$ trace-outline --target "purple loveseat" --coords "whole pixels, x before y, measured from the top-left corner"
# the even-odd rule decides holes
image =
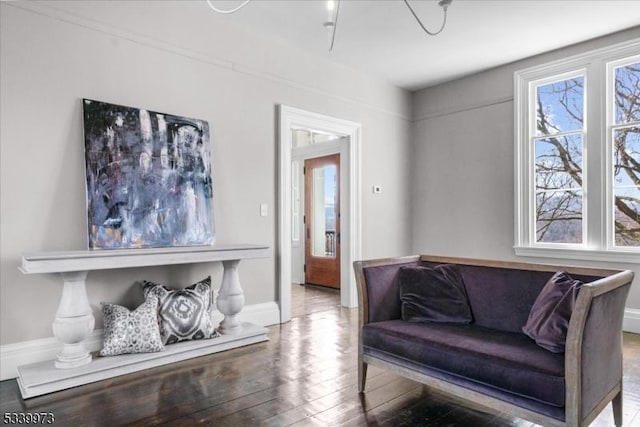
[[[622,425],[622,322],[626,298],[633,278],[633,272],[534,264],[514,263],[428,256],[414,256],[399,258],[354,262],[360,307],[359,350],[359,389],[364,392],[368,364],[386,369],[450,394],[547,426],[586,426],[612,401],[616,426]],[[398,278],[400,267],[419,266],[433,267],[442,264],[457,264],[463,277],[473,318],[471,324],[419,323],[402,320]],[[537,296],[553,273],[561,270],[586,283],[580,289],[568,328],[565,353],[553,353],[539,346],[521,331]]]

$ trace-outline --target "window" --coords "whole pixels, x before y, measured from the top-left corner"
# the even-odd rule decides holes
[[[301,182],[300,161],[293,160],[291,170],[292,174],[291,178],[292,186],[292,193],[291,197],[292,203],[292,229],[291,234],[292,242],[298,243],[300,240],[300,232],[302,228],[302,215],[300,211],[302,202],[301,197],[301,189],[300,191]]]
[[[634,41],[521,71],[515,73],[516,138],[516,235],[515,250],[518,255],[546,256],[606,261],[640,262],[640,39]]]
[[[532,140],[534,156],[535,192],[535,222],[537,242],[582,244],[583,240],[584,216],[583,161],[585,133],[584,124],[585,76],[581,73],[575,76],[548,83],[543,83],[535,85],[535,112],[530,121],[532,126]]]
[[[326,143],[339,143],[339,140],[345,137],[336,134],[304,127],[292,127],[290,128],[291,134],[291,147],[293,155],[291,166],[291,180],[292,184],[291,193],[292,210],[291,233],[291,238],[293,246],[298,246],[301,240],[301,233],[304,228],[303,185],[304,187],[303,168],[304,158],[308,157],[314,154],[318,156],[326,155]],[[312,147],[317,147],[316,151]],[[339,150],[339,146],[334,148]]]
[[[613,175],[612,189],[613,197],[613,217],[609,225],[612,229],[612,247],[640,247],[640,58],[634,58],[630,61],[624,61],[621,65],[611,64],[609,73],[612,80],[609,85],[612,89],[609,95],[613,98],[611,104],[608,127],[609,145],[611,143]]]

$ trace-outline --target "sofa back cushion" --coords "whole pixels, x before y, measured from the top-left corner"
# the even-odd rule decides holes
[[[564,353],[565,345],[570,319],[574,309],[579,290],[583,283],[574,279],[565,272],[558,272],[551,277],[538,296],[530,312],[527,322],[521,331],[531,338],[541,347],[555,353]]]
[[[422,266],[410,267],[404,267],[399,270],[399,283],[401,306],[401,314],[402,320],[413,322],[430,322],[468,324],[473,320],[463,279],[459,267],[453,264],[447,264],[431,268]]]
[[[475,324],[485,327],[502,331],[522,333],[522,327],[526,324],[531,309],[539,293],[555,272],[524,270],[459,264],[466,288]],[[572,274],[573,278],[588,283],[601,277],[585,276]],[[422,261],[421,265],[432,267],[441,263]]]
[[[401,304],[399,294],[399,284],[398,275],[400,267],[409,266],[416,266],[419,262],[404,263],[384,265],[367,267],[363,269],[366,286],[368,305],[368,319],[364,319],[365,323],[397,319],[401,319]]]

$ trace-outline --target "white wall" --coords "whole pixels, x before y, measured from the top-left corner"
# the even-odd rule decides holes
[[[531,58],[417,92],[413,100],[414,123],[413,127],[412,180],[411,196],[412,212],[413,252],[419,253],[560,264],[598,266],[608,268],[635,270],[637,278],[631,290],[627,305],[630,309],[640,309],[640,266],[608,263],[584,262],[570,260],[515,257],[514,251],[514,134],[513,71],[635,38],[640,37],[640,26],[630,30]]]
[[[363,191],[363,256],[367,258],[407,254],[410,250],[408,171],[410,142],[410,93],[387,84],[233,27],[225,17],[212,13],[204,2],[1,2],[0,102],[1,186],[0,345],[51,337],[51,325],[63,286],[56,275],[24,276],[17,269],[24,252],[86,249],[83,140],[80,99],[84,97],[208,120],[211,128],[214,180],[214,211],[218,243],[264,243],[274,248],[270,259],[245,261],[239,268],[247,305],[276,301],[276,190],[277,176],[276,105],[282,104],[362,123],[363,189],[376,183],[386,187],[382,197]],[[175,286],[189,284],[212,272],[218,284],[222,269],[215,264],[164,268],[134,269],[91,273],[86,281],[89,298],[100,327],[99,301],[122,303],[131,307],[141,302],[142,294],[132,283],[143,278]],[[269,204],[269,217],[260,217],[259,205],[264,202]]]

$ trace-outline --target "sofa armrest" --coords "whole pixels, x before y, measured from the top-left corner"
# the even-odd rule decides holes
[[[633,272],[627,270],[603,278],[594,282],[583,285],[580,290],[570,322],[567,337],[565,358],[567,425],[587,425],[622,389],[622,325],[626,299],[634,276]]]

